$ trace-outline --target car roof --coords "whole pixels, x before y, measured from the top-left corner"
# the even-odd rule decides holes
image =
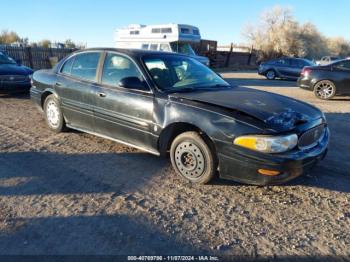
[[[177,53],[160,51],[147,50],[139,49],[130,49],[112,48],[89,48],[85,49],[82,49],[75,52],[74,51],[75,54],[80,53],[95,51],[104,52],[116,52],[128,55],[129,56],[136,58],[141,57],[145,55],[170,55],[181,56],[185,56],[187,55]]]

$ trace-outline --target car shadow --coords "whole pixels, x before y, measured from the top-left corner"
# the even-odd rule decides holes
[[[72,193],[117,192],[123,192],[134,191],[148,183],[154,176],[158,176],[162,169],[168,167],[169,163],[166,159],[157,157],[147,153],[117,153],[65,154],[46,152],[12,152],[12,153],[0,153],[0,195],[20,195],[43,194]]]
[[[43,217],[39,216],[34,218],[20,218],[8,219],[9,226],[7,232],[0,234],[0,255],[14,254],[19,255],[36,255],[40,254],[51,255],[143,255],[163,255],[208,254],[207,250],[196,248],[185,241],[183,241],[167,234],[155,225],[149,223],[141,217],[132,217],[123,214],[107,215],[84,215],[56,216]],[[73,260],[76,261],[87,261],[85,260]]]

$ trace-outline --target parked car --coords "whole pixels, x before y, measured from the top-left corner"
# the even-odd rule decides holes
[[[336,95],[350,95],[350,59],[344,59],[325,66],[321,66],[305,67],[302,72],[300,77],[298,80],[298,86],[305,89],[313,91],[316,97],[322,99],[326,100],[330,99]]]
[[[304,66],[310,66],[314,65],[312,62],[306,59],[296,58],[279,58],[281,59],[276,59],[261,63],[258,70],[258,74],[265,76],[267,79],[272,80],[276,78],[292,79],[295,80],[299,77],[302,70]]]
[[[31,84],[31,75],[33,74],[33,70],[18,63],[13,59],[2,52],[0,52],[0,94],[5,94],[19,92],[28,92],[30,88]]]
[[[316,65],[326,65],[334,62],[338,60],[341,60],[341,58],[337,56],[325,56],[320,59],[321,60],[316,61]]]
[[[326,120],[322,112],[311,105],[276,94],[245,88],[232,87],[213,71],[198,61],[188,56],[174,53],[139,50],[105,49],[89,49],[76,52],[64,59],[53,70],[41,70],[34,73],[31,91],[31,98],[43,112],[48,127],[55,132],[61,132],[67,127],[107,138],[147,151],[156,155],[166,155],[169,151],[172,164],[178,174],[195,183],[207,183],[219,172],[220,177],[246,183],[261,185],[285,182],[307,171],[326,155],[329,133]]]

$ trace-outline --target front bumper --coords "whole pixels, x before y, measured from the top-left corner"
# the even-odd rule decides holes
[[[218,153],[220,177],[226,179],[249,184],[260,185],[281,184],[310,171],[314,165],[326,156],[329,137],[328,127],[323,138],[315,147],[305,150],[294,149],[293,151],[281,154],[266,154],[242,148],[229,144],[221,145]],[[258,172],[258,169],[265,169],[279,171],[280,175],[272,176],[263,175]]]
[[[31,85],[30,81],[16,82],[4,81],[0,81],[0,94],[7,94],[24,92],[28,92],[31,86]]]

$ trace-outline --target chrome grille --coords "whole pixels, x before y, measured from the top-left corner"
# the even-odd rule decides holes
[[[298,141],[298,147],[302,149],[307,149],[317,145],[318,141],[324,136],[325,129],[325,125],[323,124],[321,125],[320,125],[308,130],[301,135]]]
[[[28,76],[22,75],[0,75],[0,80],[5,81],[14,82],[25,81],[27,77]]]

